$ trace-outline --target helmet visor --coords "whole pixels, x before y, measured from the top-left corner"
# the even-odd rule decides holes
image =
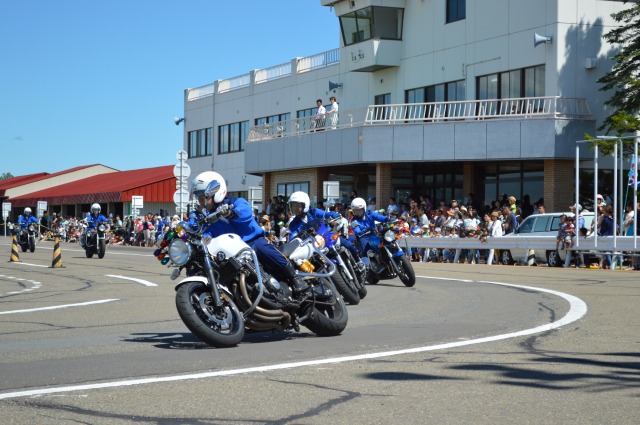
[[[208,199],[214,197],[216,193],[220,190],[221,186],[221,183],[217,180],[212,180],[208,185],[204,191],[204,197]],[[203,195],[202,194],[201,192],[199,196],[197,192],[195,195],[199,197]]]
[[[290,211],[294,214],[296,215],[300,214],[304,212],[305,204],[302,202],[297,202],[291,201],[293,202],[289,202]]]

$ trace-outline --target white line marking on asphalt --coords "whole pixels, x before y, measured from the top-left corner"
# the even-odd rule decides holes
[[[27,265],[27,266],[42,267],[48,268],[50,266],[35,264],[22,262],[20,261],[21,262],[16,262],[16,264]]]
[[[320,365],[372,359],[446,349],[497,341],[517,337],[546,332],[576,321],[583,317],[587,311],[587,305],[580,299],[569,294],[547,289],[497,282],[479,282],[548,293],[559,296],[569,302],[570,308],[566,315],[558,321],[528,329],[516,332],[464,341],[453,342],[409,349],[330,358],[246,368],[194,374],[165,376],[98,383],[92,384],[76,385],[54,388],[46,388],[12,392],[8,393],[0,393],[0,400],[5,399],[29,396],[35,396],[68,392],[139,385],[155,383],[181,381],[270,371]],[[416,276],[421,278],[436,279],[428,276]]]
[[[11,276],[4,275],[0,275],[0,278],[3,278],[18,281],[22,281],[33,284],[30,288],[25,288],[21,290],[17,291],[11,291],[4,294],[0,294],[0,298],[12,295],[20,294],[20,293],[33,291],[33,290],[41,288],[42,283],[37,281],[23,278],[18,278]]]
[[[146,286],[158,286],[157,284],[144,280],[135,278],[117,275],[106,275],[107,277],[111,277],[129,280],[134,281],[138,283],[140,283]]]
[[[53,306],[37,308],[30,309],[16,310],[0,312],[0,315],[14,314],[19,313],[27,313],[31,312],[51,310],[58,309],[73,307],[84,306],[98,304],[106,303],[108,302],[119,301],[119,299],[104,299],[106,300],[101,300],[81,303],[61,305],[57,306]]]

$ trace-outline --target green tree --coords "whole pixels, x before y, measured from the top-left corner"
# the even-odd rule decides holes
[[[620,46],[620,50],[614,56],[614,65],[612,69],[597,81],[603,85],[599,90],[606,91],[613,91],[613,95],[605,104],[613,108],[613,113],[605,119],[599,130],[606,130],[606,134],[613,133],[617,136],[633,133],[640,131],[640,121],[637,116],[640,110],[640,3],[633,1],[634,5],[626,9],[611,15],[614,20],[620,24],[604,35],[605,40],[614,45]]]
[[[10,172],[6,172],[0,175],[0,180],[2,180],[9,179],[14,177]]]

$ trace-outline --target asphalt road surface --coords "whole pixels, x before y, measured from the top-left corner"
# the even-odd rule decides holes
[[[109,247],[105,259],[87,259],[78,245],[61,243],[63,268],[51,268],[53,243],[39,243],[35,253],[20,253],[21,262],[9,262],[11,239],[0,237],[0,251],[7,254],[0,264],[0,409],[3,424],[87,423],[92,424],[326,424],[385,424],[464,423],[635,424],[640,414],[640,335],[638,323],[640,288],[638,272],[474,265],[414,264],[418,280],[414,288],[407,288],[397,279],[368,287],[369,295],[357,306],[349,306],[349,324],[341,336],[321,339],[303,327],[299,333],[247,333],[241,345],[228,349],[213,349],[192,336],[179,318],[174,305],[174,282],[169,279],[170,268],[162,267],[147,248]]]

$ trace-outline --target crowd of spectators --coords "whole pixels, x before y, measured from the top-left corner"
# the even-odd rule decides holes
[[[141,217],[127,216],[123,219],[118,215],[111,214],[107,217],[109,222],[108,244],[117,245],[124,245],[144,247],[150,247],[154,245],[159,236],[164,234],[171,226],[180,221],[179,215],[172,216],[149,213]],[[49,217],[44,215],[40,224],[40,240],[54,240],[57,236],[60,241],[71,243],[79,243],[81,234],[86,230],[86,222],[80,218],[54,213]]]

